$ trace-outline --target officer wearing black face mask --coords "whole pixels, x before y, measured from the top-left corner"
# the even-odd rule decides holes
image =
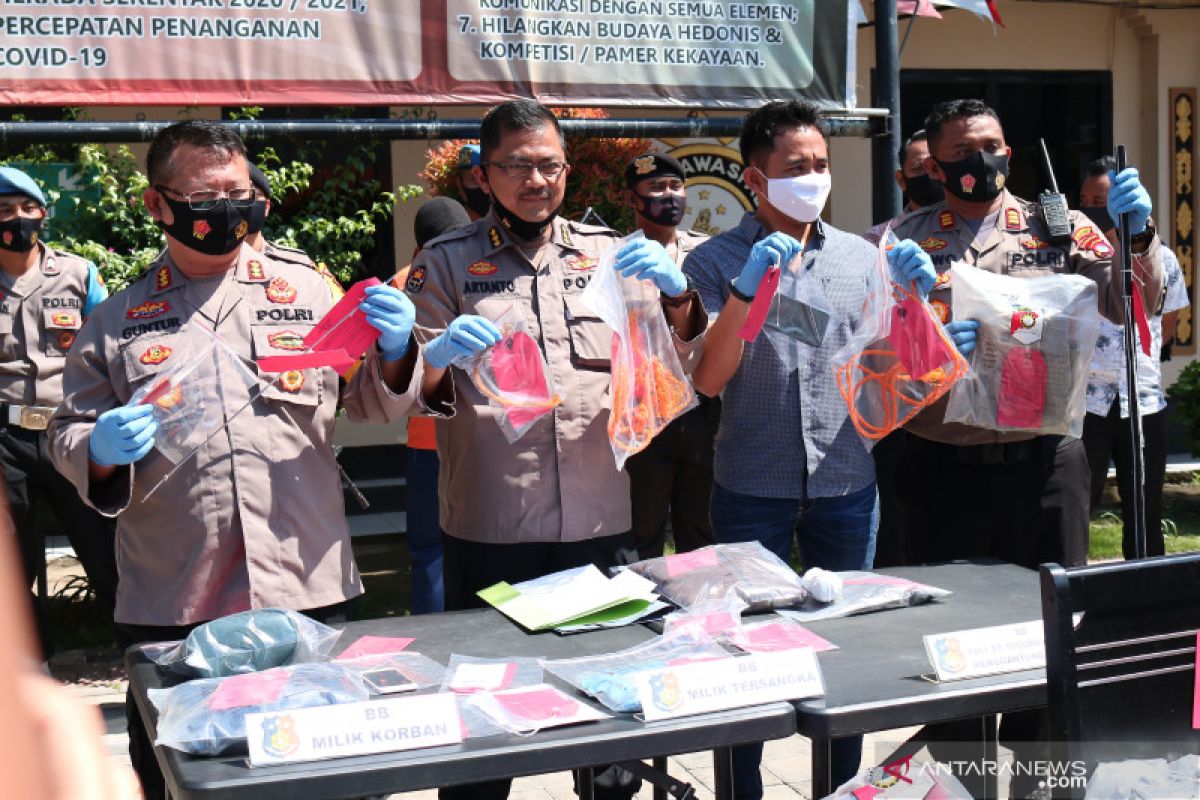
[[[1073,567],[1087,562],[1089,509],[1089,474],[1083,442],[1071,437],[997,431],[944,421],[945,397],[906,424],[907,440],[900,470],[900,489],[905,501],[904,526],[910,548],[921,562],[992,557],[1034,569],[1045,561]],[[925,169],[946,191],[943,201],[904,216],[895,227],[896,236],[918,242],[932,259],[940,277],[928,298],[963,354],[973,352],[978,321],[952,319],[950,263],[957,260],[991,272],[1024,278],[1074,272],[1097,282],[1099,313],[1119,323],[1122,316],[1120,265],[1113,246],[1089,219],[1073,210],[1068,217],[1074,232],[1067,244],[1053,245],[1037,204],[1013,196],[1006,190],[1010,152],[997,113],[981,101],[966,99],[938,103],[924,120],[930,153]],[[1157,235],[1149,225],[1150,199],[1131,168],[1117,176],[1107,201],[1110,215],[1130,214],[1136,278],[1147,308],[1157,308],[1163,287],[1163,267]],[[1046,721],[1035,713],[1006,714],[1000,735],[1005,742],[1037,742]],[[942,729],[945,740],[970,742],[973,732]],[[1024,797],[1033,788],[1014,777],[1011,797]],[[1017,756],[1023,760],[1037,755],[1023,746]],[[941,752],[938,760],[956,760],[954,755]],[[1051,380],[1044,391],[1056,391]]]
[[[458,171],[456,177],[457,188],[470,217],[471,221],[478,220],[487,214],[491,208],[491,195],[481,187],[478,180],[473,173],[472,167],[482,167],[481,150],[479,144],[467,144],[460,149],[458,157]]]
[[[659,557],[664,551],[666,523],[670,519],[677,553],[690,551],[714,543],[708,514],[713,482],[713,443],[720,416],[720,399],[697,395],[701,405],[673,421],[645,450],[626,460],[631,486],[632,529],[641,559]],[[683,167],[675,158],[653,152],[633,160],[625,170],[626,202],[633,208],[638,229],[664,246],[679,265],[708,236],[678,229],[687,208]]]
[[[927,207],[942,200],[945,194],[941,184],[934,181],[926,171],[925,164],[929,157],[929,149],[925,130],[917,130],[905,141],[898,154],[898,161],[900,168],[894,172],[895,181],[903,193],[905,203],[904,208],[905,213]],[[900,217],[873,225],[862,236],[873,243],[878,243],[886,227],[890,224],[894,224]],[[887,566],[878,563],[878,552],[876,566]]]
[[[106,618],[112,619],[117,579],[114,551],[114,524],[85,505],[69,482],[59,474],[50,461],[46,430],[50,418],[63,399],[62,375],[68,352],[84,319],[108,295],[93,263],[52,249],[41,241],[47,215],[46,200],[40,188],[26,173],[10,167],[0,168],[0,456],[13,525],[19,541],[27,588],[44,565],[44,533],[65,532],[76,552]],[[34,606],[45,657],[49,657],[52,647],[41,601]],[[34,511],[39,505],[53,508],[59,529],[53,530]]]
[[[275,260],[304,266],[317,272],[324,278],[334,301],[340,300],[345,291],[337,279],[323,262],[317,264],[304,250],[287,246],[267,239],[263,233],[263,228],[270,211],[273,199],[268,178],[256,164],[249,163],[248,168],[254,191],[254,200],[250,210],[249,226],[245,241],[253,249]]]

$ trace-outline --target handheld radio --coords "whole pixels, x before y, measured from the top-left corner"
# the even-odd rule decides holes
[[[1073,231],[1069,216],[1069,210],[1066,198],[1059,190],[1044,139],[1039,139],[1045,166],[1050,182],[1051,190],[1042,192],[1039,198],[1042,218],[1046,225],[1051,244],[1060,245],[1069,243]]]

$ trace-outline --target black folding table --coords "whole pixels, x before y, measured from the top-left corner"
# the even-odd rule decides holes
[[[352,798],[560,771],[653,757],[661,765],[667,755],[713,750],[717,797],[732,798],[730,746],[786,737],[795,732],[796,714],[792,704],[782,702],[643,724],[627,713],[600,722],[546,730],[531,736],[502,735],[468,740],[459,745],[251,769],[244,756],[194,757],[166,747],[155,748],[173,800],[220,797],[224,800],[325,799]],[[407,648],[445,664],[452,653],[473,656],[537,656],[563,658],[614,652],[640,643],[656,635],[642,625],[565,636],[552,633],[529,634],[492,609],[363,621],[347,625],[338,645],[339,651],[364,634],[411,637],[416,640]],[[146,690],[171,683],[135,646],[126,655],[130,685],[151,737],[155,736],[157,716]],[[548,680],[575,692],[548,674]]]
[[[994,760],[996,751],[996,714],[1046,705],[1045,670],[1039,669],[938,684],[921,677],[933,672],[921,636],[1042,619],[1038,572],[1005,563],[960,563],[889,569],[880,571],[953,591],[945,599],[920,606],[812,623],[808,627],[841,648],[818,655],[827,689],[824,697],[796,702],[798,732],[812,739],[813,797],[831,794],[830,741],[836,738],[959,719],[981,718],[983,753]]]

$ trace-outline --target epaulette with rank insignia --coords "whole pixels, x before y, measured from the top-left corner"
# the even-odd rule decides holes
[[[314,263],[310,256],[303,250],[271,242],[271,251],[267,254],[271,259],[313,268]]]

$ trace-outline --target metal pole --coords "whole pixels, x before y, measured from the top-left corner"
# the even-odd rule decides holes
[[[1146,522],[1144,512],[1144,467],[1141,419],[1136,382],[1138,345],[1137,340],[1137,329],[1134,313],[1133,292],[1140,290],[1135,286],[1132,264],[1132,255],[1129,226],[1129,213],[1120,214],[1119,225],[1120,251],[1123,285],[1124,324],[1123,333],[1129,413],[1130,438],[1132,451],[1133,489],[1131,501],[1134,528],[1135,558],[1140,559],[1145,557],[1147,552],[1146,533]],[[1118,144],[1116,151],[1117,173],[1126,168],[1126,147]]]
[[[425,120],[359,119],[355,120],[299,120],[231,121],[225,123],[245,139],[291,138],[311,140],[336,139],[425,140],[478,138],[480,120]],[[54,122],[0,122],[0,144],[131,143],[149,141],[172,121],[58,121]],[[559,123],[567,137],[637,137],[654,138],[675,137],[690,138],[738,136],[743,116],[725,117],[610,119],[564,119]],[[866,110],[852,115],[826,117],[822,126],[828,136],[869,137],[883,132],[884,115]]]
[[[899,59],[898,30],[896,0],[874,0],[876,69],[875,74],[873,105],[888,111],[888,123],[885,133],[873,140],[873,219],[877,221],[893,218],[901,212],[901,195],[892,175],[898,167],[896,160],[902,141],[900,109]]]

